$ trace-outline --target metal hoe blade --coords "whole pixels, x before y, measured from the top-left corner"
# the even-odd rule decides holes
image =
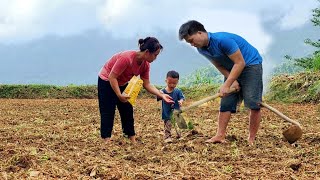
[[[181,111],[175,110],[173,113],[173,118],[177,125],[180,129],[187,129],[188,127],[186,122],[184,118],[181,114]]]
[[[181,108],[180,110],[174,110],[173,114],[173,118],[174,118],[177,124],[180,129],[187,129],[188,127],[186,122],[185,119],[181,113],[196,107],[207,102],[215,99],[221,97],[221,95],[220,93],[216,93],[216,94],[205,98],[195,102],[190,105],[191,106]],[[236,91],[236,89],[232,88],[231,88],[229,92],[230,93],[232,93]]]
[[[288,122],[293,123],[291,124],[295,124],[289,128],[282,133],[286,140],[291,144],[295,142],[299,139],[300,139],[303,133],[301,126],[299,123],[289,118],[283,114],[279,111],[274,108],[263,102],[261,102],[260,105],[268,109],[276,114],[280,117]]]
[[[302,129],[299,126],[295,125],[293,125],[282,133],[286,140],[291,144],[297,141],[301,137],[303,132],[302,133]]]

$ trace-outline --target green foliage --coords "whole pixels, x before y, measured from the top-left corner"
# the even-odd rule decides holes
[[[294,64],[292,65],[302,68],[304,70],[309,70],[313,69],[313,60],[312,56],[305,57],[301,58],[291,58],[293,57],[286,55],[288,56],[285,56],[286,59],[290,61],[294,61]]]
[[[78,86],[75,85],[65,86],[43,85],[37,84],[32,85],[0,85],[0,98],[5,98],[28,99],[33,99],[52,98],[56,99],[75,98],[82,99],[80,98],[93,99],[97,98],[97,89],[96,85],[92,85]],[[192,99],[196,98],[197,99],[206,96],[211,95],[217,92],[219,85],[201,85],[203,86],[184,87],[180,87],[187,99]],[[143,88],[139,95],[139,98],[155,98],[155,96],[148,92]],[[164,87],[156,87],[159,89]]]
[[[312,14],[313,18],[311,20],[315,26],[320,26],[320,8],[316,8],[312,10],[313,14],[313,16]],[[318,1],[320,2],[319,0]]]
[[[228,166],[224,166],[222,167],[224,172],[227,173],[232,173],[233,171],[233,166],[231,165],[226,165]]]
[[[314,70],[320,70],[320,53],[319,53],[315,56],[314,60],[313,65],[314,63]]]
[[[306,57],[298,58],[294,58],[293,60],[297,63],[294,63],[298,66],[310,71],[320,71],[320,64],[319,60],[320,52],[320,39],[317,41],[312,41],[311,39],[307,39],[306,38],[305,43],[312,46],[316,48],[315,52],[313,54]],[[311,21],[314,25],[315,26],[320,26],[320,8],[315,8],[317,9],[313,9],[313,17],[311,20]],[[285,57],[288,59],[292,59],[292,57],[288,56]]]
[[[182,91],[187,100],[194,99],[196,100],[207,96],[212,95],[218,92],[218,88],[220,87],[220,84],[204,84],[200,85],[200,84],[198,85],[193,85],[188,87],[186,86],[179,86],[178,89],[179,87]],[[148,92],[143,88],[139,94],[138,97],[141,98],[154,98],[156,99],[155,95],[152,94]],[[156,86],[157,89],[161,89],[165,87],[164,86]]]
[[[316,41],[312,41],[311,39],[307,38],[304,42],[307,44],[312,46],[316,48],[320,48],[320,42],[319,44],[320,40]],[[319,50],[318,50],[314,52],[317,53],[315,54],[319,53]]]
[[[269,90],[265,97],[269,100],[279,101],[286,102],[316,102],[316,103],[320,102],[320,72],[303,72],[305,73],[300,73],[293,76],[285,75],[274,76],[271,81],[269,85]]]
[[[200,99],[207,96],[212,95],[218,92],[218,90],[220,85],[216,84],[211,84],[213,85],[208,84],[206,85],[201,85],[189,87],[180,87],[184,94],[187,99]]]
[[[223,81],[223,75],[214,67],[210,65],[210,66],[207,67],[203,67],[196,70],[189,75],[181,79],[179,83],[182,86],[190,87],[195,86],[208,85],[217,84],[221,84]]]
[[[304,71],[304,68],[301,67],[296,65],[294,60],[293,60],[288,56],[286,56],[286,58],[282,63],[278,65],[273,69],[272,76],[275,76],[283,74],[296,74]]]
[[[194,129],[194,126],[192,122],[190,120],[187,124],[188,129],[190,130]]]
[[[64,86],[43,85],[35,84],[33,85],[0,85],[0,98],[10,98],[27,99],[50,98],[88,98],[88,99],[97,97],[97,87],[93,85],[81,86],[73,86],[75,85],[67,86],[62,87]]]

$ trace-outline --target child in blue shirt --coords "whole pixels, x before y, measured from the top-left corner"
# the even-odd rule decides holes
[[[176,88],[177,85],[179,81],[179,73],[175,71],[169,71],[167,74],[166,78],[166,82],[167,86],[161,90],[162,93],[167,94],[172,97],[172,99],[174,102],[174,104],[170,104],[165,102],[166,101],[162,101],[162,119],[164,123],[164,136],[165,142],[172,142],[171,134],[171,130],[172,126],[171,119],[173,110],[175,109],[179,110],[185,98],[182,92],[179,88]],[[157,98],[158,101],[161,100],[158,96]]]

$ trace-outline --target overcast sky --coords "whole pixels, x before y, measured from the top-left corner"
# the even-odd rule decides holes
[[[261,50],[267,48],[269,42],[272,41],[272,37],[265,33],[261,25],[262,21],[269,19],[282,17],[278,25],[280,29],[292,29],[300,26],[310,20],[311,15],[310,10],[317,6],[317,0],[288,0],[284,1],[274,0],[265,1],[249,0],[204,0],[200,1],[196,0],[164,0],[158,1],[138,0],[55,0],[0,0],[0,39],[2,43],[16,43],[33,40],[49,34],[64,36],[81,33],[87,30],[98,28],[104,28],[107,32],[111,32],[115,37],[123,38],[130,37],[138,37],[158,31],[159,29],[176,33],[181,24],[190,19],[196,19],[203,23],[208,30],[213,31],[230,31],[244,35]]]
[[[136,39],[158,33],[163,32],[176,36],[180,25],[188,20],[193,19],[197,20],[203,23],[208,31],[212,32],[219,31],[229,31],[243,36],[252,44],[257,47],[261,54],[265,54],[273,40],[273,36],[264,30],[263,23],[274,19],[278,19],[274,26],[280,30],[292,30],[300,27],[309,22],[312,14],[311,10],[318,6],[319,2],[316,0],[285,0],[287,1],[275,0],[262,1],[256,0],[201,0],[162,0],[158,1],[142,0],[0,0],[0,45],[7,46],[16,46],[36,41],[47,36],[56,36],[62,38],[67,38],[73,36],[80,36],[84,33],[91,30],[99,30],[104,32],[116,39],[123,40],[130,38]],[[177,38],[173,43],[180,43]],[[5,63],[5,56],[0,61]]]

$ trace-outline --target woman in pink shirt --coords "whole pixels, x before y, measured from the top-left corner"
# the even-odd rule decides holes
[[[128,137],[132,142],[136,142],[135,137],[133,111],[133,107],[128,101],[129,96],[122,94],[127,85],[129,80],[135,75],[140,77],[143,81],[143,87],[149,92],[160,97],[168,103],[173,103],[172,99],[168,94],[163,94],[156,88],[150,84],[149,75],[150,69],[150,65],[156,58],[163,48],[157,39],[153,37],[148,37],[144,39],[139,39],[139,51],[132,50],[120,52],[112,56],[101,69],[98,80],[98,91],[99,107],[101,119],[101,136],[107,143],[111,141],[111,137],[114,121],[116,105],[120,114],[121,122],[124,135]]]

